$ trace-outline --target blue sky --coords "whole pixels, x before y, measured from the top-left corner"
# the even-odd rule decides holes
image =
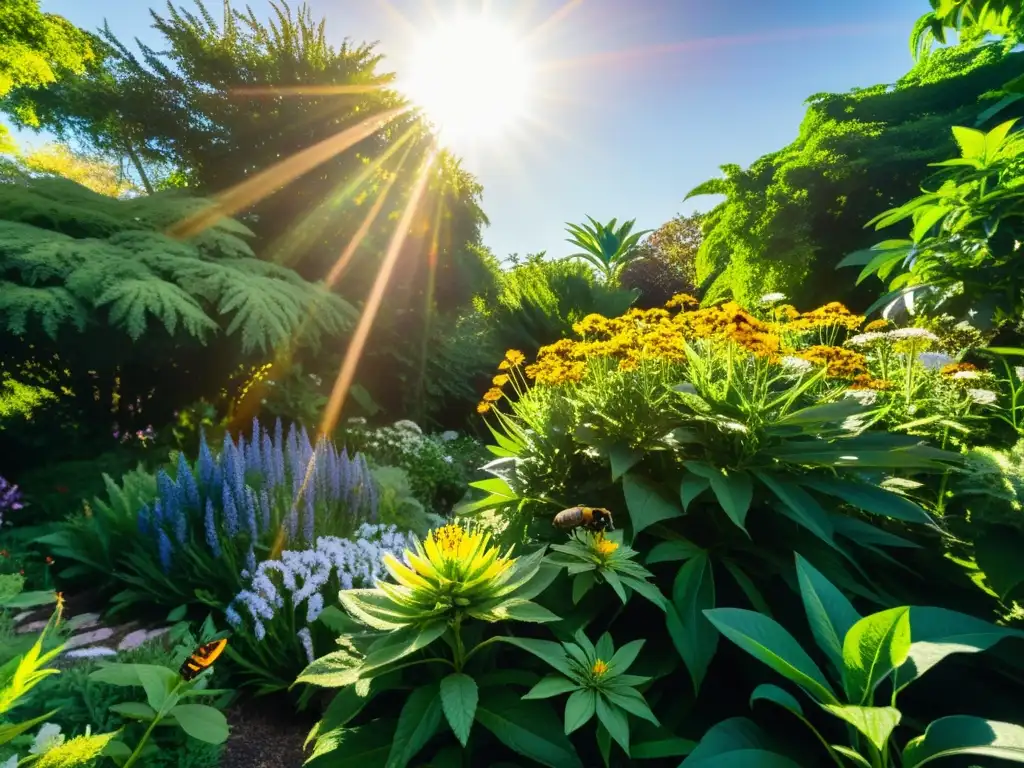
[[[498,256],[547,250],[551,257],[568,254],[563,224],[591,215],[600,220],[636,218],[639,228],[654,228],[677,213],[710,207],[710,198],[681,202],[687,191],[728,163],[745,164],[794,140],[804,111],[803,100],[811,94],[893,81],[912,66],[907,41],[913,21],[929,7],[925,0],[673,0],[579,0],[534,42],[539,61],[575,60],[575,65],[546,73],[538,127],[515,139],[478,147],[454,146],[484,185],[484,208],[491,220],[484,239]],[[531,29],[550,17],[567,0],[390,0],[391,13],[381,0],[308,0],[316,16],[326,16],[329,38],[379,41],[386,68],[401,73],[417,31],[428,28],[432,20],[486,3],[491,15]],[[122,40],[160,41],[150,28],[147,7],[163,0],[42,0],[42,7],[90,30],[107,21]],[[258,15],[270,6],[263,0],[249,0]],[[221,0],[208,0],[208,7],[219,10]]]

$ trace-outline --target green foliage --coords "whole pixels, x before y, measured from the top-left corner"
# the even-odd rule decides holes
[[[842,764],[841,756],[854,759],[856,765],[917,767],[939,757],[961,755],[989,756],[1024,763],[1024,727],[965,715],[939,718],[930,724],[923,735],[908,740],[900,750],[893,735],[904,715],[896,706],[897,694],[951,654],[983,652],[1004,638],[1024,639],[1024,635],[942,608],[898,607],[861,617],[838,589],[798,554],[796,560],[801,594],[815,640],[829,660],[835,687],[793,636],[771,618],[750,610],[723,608],[704,611],[709,621],[728,639],[801,689],[820,709],[852,726],[849,745],[829,744],[793,695],[772,684],[763,684],[753,691],[750,704],[766,700],[791,712],[813,732],[837,765]],[[723,743],[710,731],[683,765],[710,763],[710,756],[736,750],[736,746]],[[883,704],[876,703],[883,682],[890,691]],[[758,764],[767,764],[768,756],[760,756]],[[894,762],[893,753],[902,755],[899,763]],[[754,728],[758,743],[764,738]]]
[[[400,467],[382,466],[373,469],[372,473],[380,488],[379,520],[386,525],[394,525],[400,530],[408,530],[423,539],[431,529],[443,523],[443,518],[427,512],[422,503],[415,498],[408,472]]]
[[[572,236],[567,242],[583,250],[566,258],[583,260],[591,265],[604,284],[614,286],[618,284],[623,269],[630,263],[640,257],[637,246],[640,240],[648,231],[632,232],[635,220],[626,221],[616,228],[617,220],[613,219],[605,225],[588,216],[590,225],[567,224],[567,230]]]
[[[915,57],[924,57],[930,52],[933,42],[946,43],[945,33],[947,29],[956,31],[961,41],[967,43],[980,41],[988,35],[1004,37],[1007,45],[1012,45],[1021,38],[1021,25],[1024,20],[1018,0],[930,0],[933,10],[919,18],[913,28],[910,45]]]
[[[872,246],[873,241],[862,225],[894,202],[916,195],[927,174],[926,164],[947,158],[954,148],[949,131],[953,125],[971,124],[988,102],[981,97],[1024,71],[1024,57],[995,45],[941,49],[893,85],[879,85],[840,95],[812,95],[798,138],[789,146],[761,158],[746,170],[734,165],[723,166],[724,176],[696,187],[690,194],[724,194],[727,198],[704,219],[704,240],[697,257],[697,282],[709,285],[704,299],[710,302],[729,295],[749,307],[765,294],[779,290],[799,305],[811,304],[824,294],[855,308],[866,307],[875,297],[869,292],[835,284],[833,269],[843,255]],[[1009,107],[1009,118],[1021,113],[1020,104]]]
[[[638,245],[636,258],[625,266],[620,276],[620,284],[625,288],[639,291],[638,307],[649,308],[662,306],[674,296],[680,294],[696,294],[696,258],[703,236],[702,230],[703,214],[694,214],[687,216],[678,215],[664,224]]]
[[[847,256],[838,266],[863,266],[858,282],[873,274],[888,282],[889,292],[875,303],[871,309],[903,300],[908,306],[930,314],[949,307],[959,316],[971,315],[979,324],[995,326],[1018,320],[1024,305],[1024,278],[1019,271],[1018,239],[1021,235],[1020,206],[1024,144],[1020,133],[1010,133],[1015,121],[1008,121],[987,132],[956,126],[952,130],[962,156],[931,165],[950,168],[934,191],[928,191],[897,208],[884,212],[867,223],[881,229],[912,219],[910,240],[886,240],[870,249]]]
[[[623,313],[638,296],[634,291],[615,288],[594,280],[590,269],[579,263],[546,260],[541,253],[531,255],[522,263],[516,263],[501,275],[497,303],[487,310],[498,354],[507,349],[516,349],[532,356],[542,347],[568,335],[574,323],[593,313],[610,316]]]

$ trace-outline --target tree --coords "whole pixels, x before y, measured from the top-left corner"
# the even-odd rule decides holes
[[[103,196],[64,178],[27,178],[0,181],[0,359],[12,379],[61,393],[61,419],[53,429],[69,443],[109,433],[111,421],[124,427],[167,424],[174,410],[219,391],[238,364],[262,360],[273,351],[318,344],[324,336],[340,334],[352,325],[353,307],[287,269],[255,258],[247,242],[253,234],[236,220],[222,219],[196,237],[178,240],[163,233],[170,224],[209,205],[175,190],[123,200]],[[4,457],[25,456],[8,443],[1,449]]]
[[[64,144],[52,143],[39,148],[23,152],[12,143],[6,159],[0,149],[0,175],[53,176],[72,180],[95,192],[112,197],[122,197],[139,191],[115,165],[102,158],[77,151]]]
[[[1008,44],[1013,45],[1019,41],[1024,30],[1024,17],[1021,0],[930,0],[932,10],[919,18],[915,24],[911,36],[911,51],[918,58],[927,54],[935,42],[946,44],[946,29],[957,32],[962,43],[975,43],[981,41],[989,34],[1005,38]]]
[[[871,285],[855,286],[851,276],[834,268],[847,254],[873,246],[876,236],[864,226],[876,215],[918,194],[923,181],[932,174],[927,163],[943,160],[956,150],[950,130],[954,125],[972,124],[991,99],[988,92],[1024,72],[1024,55],[1006,52],[1000,44],[940,48],[894,85],[880,85],[843,94],[812,95],[796,142],[757,160],[749,169],[723,165],[724,176],[699,185],[689,195],[724,194],[727,198],[706,215],[703,242],[697,254],[697,281],[708,286],[705,301],[730,295],[747,304],[770,292],[784,292],[797,306],[814,306],[823,293],[863,310],[878,297]],[[1006,110],[1002,120],[1024,113],[1019,103]]]
[[[62,17],[41,12],[38,0],[4,0],[3,10],[0,14],[0,100],[17,88],[38,88],[55,82],[59,76],[68,73],[81,73],[93,56],[88,36]],[[24,124],[36,125],[36,118],[31,109],[24,106],[17,115]],[[0,146],[4,143],[7,132],[6,127],[0,125]]]
[[[695,286],[695,263],[696,255],[703,238],[702,229],[703,215],[698,213],[687,216],[678,215],[657,229],[638,245],[637,258],[623,269],[620,280],[623,287],[639,290],[638,306],[650,308],[663,306],[673,296],[681,293],[694,294],[698,292]]]
[[[625,266],[638,257],[637,245],[640,240],[649,230],[632,233],[635,220],[626,221],[616,228],[617,219],[613,219],[606,224],[601,224],[588,215],[589,224],[578,225],[567,222],[567,231],[573,236],[566,241],[580,248],[582,252],[569,255],[567,259],[578,259],[591,263],[600,279],[610,286],[617,285],[619,277]]]

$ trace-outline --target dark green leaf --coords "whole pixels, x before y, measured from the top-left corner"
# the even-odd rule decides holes
[[[769,701],[788,710],[802,719],[804,718],[803,710],[798,700],[791,694],[785,690],[773,684],[761,684],[755,688],[750,697],[749,703],[752,708],[755,702],[759,700]]]
[[[695,693],[699,693],[701,684],[717,649],[718,633],[705,616],[704,610],[715,607],[715,589],[713,572],[710,560],[705,552],[690,559],[680,568],[673,586],[672,605],[667,612],[667,626],[673,643],[683,659],[691,676]]]
[[[476,719],[507,747],[528,759],[551,768],[582,768],[582,764],[570,742],[563,731],[556,713],[545,701],[521,701],[516,694],[496,688],[482,690],[481,700],[478,705]]]
[[[688,511],[689,505],[702,493],[711,487],[711,483],[707,478],[687,472],[684,476],[681,482],[680,493],[684,511]]]
[[[407,697],[400,713],[392,747],[387,760],[386,768],[404,768],[436,733],[441,723],[442,715],[442,706],[437,682],[417,688]]]
[[[548,698],[570,692],[579,688],[579,685],[571,680],[561,675],[548,675],[542,679],[528,692],[521,698],[526,699],[539,699]]]
[[[625,711],[610,703],[604,694],[598,694],[596,702],[596,712],[598,719],[609,733],[614,741],[621,747],[626,754],[630,755],[629,742],[629,723]]]
[[[617,444],[611,448],[608,454],[611,467],[611,481],[616,482],[631,469],[642,460],[643,456],[642,452],[634,450],[623,444]]]
[[[622,484],[634,536],[654,524],[669,519],[682,516],[683,512],[677,505],[666,500],[649,481],[639,475],[627,474],[622,479]]]
[[[1024,726],[962,715],[939,718],[928,726],[924,735],[911,740],[903,750],[903,765],[907,768],[916,768],[940,757],[958,755],[973,755],[994,757],[1019,763],[1024,762]]]
[[[879,487],[830,477],[809,477],[802,480],[804,485],[820,492],[839,498],[855,507],[870,513],[908,522],[934,526],[934,521],[922,508],[906,497]]]
[[[564,733],[568,735],[579,729],[593,718],[596,710],[597,694],[591,690],[576,690],[566,701],[564,716]]]
[[[179,704],[171,709],[169,713],[185,733],[197,740],[216,745],[222,744],[227,740],[229,733],[226,717],[221,711],[207,705],[195,704]]]
[[[684,464],[691,472],[708,480],[712,490],[722,508],[736,526],[745,531],[745,520],[753,498],[753,485],[750,475],[741,471],[735,471],[725,474],[717,468],[703,462],[689,461]]]
[[[461,744],[465,747],[467,743],[474,718],[478,701],[478,691],[476,681],[471,677],[462,673],[452,673],[440,681],[440,694],[443,711],[450,726]]]
[[[648,565],[660,562],[679,561],[684,561],[704,551],[694,543],[684,540],[661,541],[651,548],[646,559]]]
[[[847,598],[815,568],[800,555],[796,553],[797,572],[801,596],[812,632],[819,646],[834,664],[836,670],[840,671],[844,668],[843,657],[843,641],[850,628],[861,618]]]

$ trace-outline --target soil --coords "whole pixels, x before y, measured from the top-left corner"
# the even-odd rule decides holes
[[[228,712],[227,716],[231,731],[222,759],[221,768],[299,768],[304,763],[303,742],[315,722],[315,717],[295,714],[292,705],[282,700],[263,698],[242,702]]]

